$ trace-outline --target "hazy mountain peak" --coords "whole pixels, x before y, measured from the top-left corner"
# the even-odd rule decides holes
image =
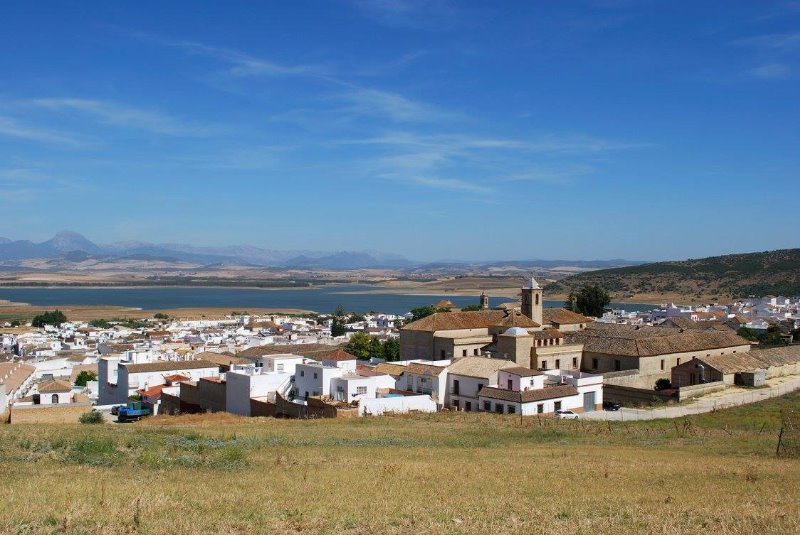
[[[80,234],[72,231],[60,231],[52,238],[42,244],[50,247],[59,252],[65,253],[72,251],[76,251],[95,252],[99,251],[99,247]]]

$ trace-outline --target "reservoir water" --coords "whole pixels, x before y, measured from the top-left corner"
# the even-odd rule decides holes
[[[443,299],[450,300],[457,308],[478,303],[478,296],[428,295],[416,295],[385,293],[365,293],[376,290],[372,285],[335,285],[312,289],[261,289],[205,287],[143,287],[121,288],[54,287],[16,288],[0,288],[0,299],[40,306],[65,305],[111,305],[146,309],[162,309],[220,307],[240,311],[250,308],[290,308],[311,310],[323,313],[333,312],[340,304],[345,310],[362,313],[372,311],[387,313],[404,314],[413,308],[436,303]],[[611,304],[615,308],[623,308],[630,311],[652,310],[655,305],[625,304]],[[494,306],[515,300],[508,297],[490,297],[490,305]],[[545,307],[561,307],[564,302],[544,300]]]

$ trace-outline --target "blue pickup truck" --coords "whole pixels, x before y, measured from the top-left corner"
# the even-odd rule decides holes
[[[144,416],[147,416],[151,414],[151,410],[143,405],[142,401],[132,401],[127,403],[127,405],[121,405],[115,408],[118,422],[136,421],[140,419]]]

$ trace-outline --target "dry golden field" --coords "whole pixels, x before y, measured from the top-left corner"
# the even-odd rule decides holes
[[[774,457],[781,410],[800,409],[800,394],[758,404],[677,421],[629,423],[562,422],[482,414],[443,414],[402,417],[305,421],[243,419],[225,414],[155,418],[131,425],[0,426],[0,469],[4,491],[0,531],[6,533],[446,533],[800,533],[800,460]]]

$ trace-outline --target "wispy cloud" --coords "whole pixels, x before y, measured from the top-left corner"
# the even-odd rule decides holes
[[[772,80],[780,80],[789,78],[791,75],[791,68],[787,65],[779,63],[773,63],[769,64],[763,65],[749,71],[749,74],[758,78]]]
[[[199,137],[210,135],[215,130],[204,126],[181,121],[167,114],[134,108],[112,102],[77,98],[44,98],[26,101],[25,104],[56,111],[63,112],[74,111],[90,115],[103,123],[143,130],[158,134],[183,137]]]
[[[432,122],[450,118],[456,118],[457,114],[443,111],[433,106],[412,100],[396,93],[381,90],[364,88],[356,86],[351,86],[337,97],[350,105],[342,112],[364,115],[383,117],[400,122]]]
[[[411,176],[408,180],[419,185],[439,189],[479,194],[486,194],[492,191],[490,188],[460,179],[456,178],[444,178],[425,176]]]
[[[81,147],[89,144],[88,140],[82,136],[45,128],[35,127],[21,124],[14,119],[7,117],[0,116],[0,136],[3,136],[40,142],[76,147]]]
[[[733,41],[732,44],[738,45],[749,46],[760,49],[775,50],[789,50],[800,49],[800,32],[791,32],[787,33],[774,33],[754,36]]]

